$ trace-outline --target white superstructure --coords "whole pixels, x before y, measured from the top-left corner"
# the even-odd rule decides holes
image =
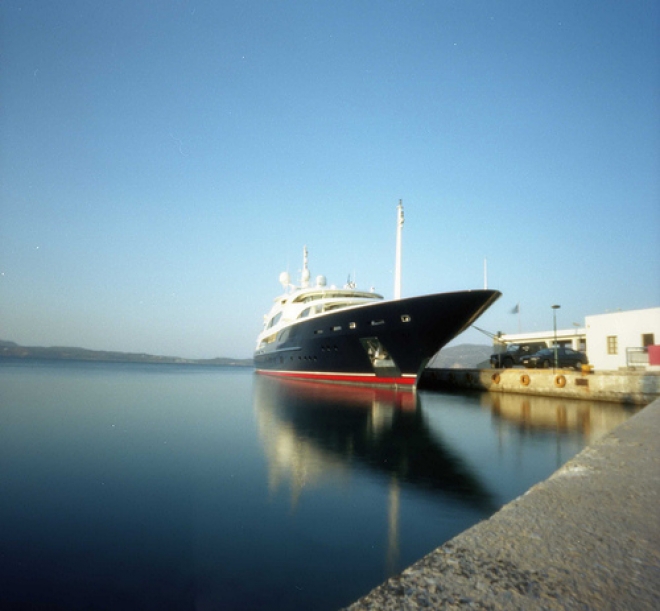
[[[289,274],[283,271],[279,278],[285,292],[275,299],[271,310],[264,318],[264,327],[257,339],[257,351],[276,340],[279,333],[297,321],[318,316],[341,309],[351,308],[377,301],[383,300],[383,296],[374,292],[358,290],[351,281],[342,288],[327,287],[325,276],[317,276],[315,286],[310,286],[310,272],[308,266],[308,250],[304,246],[303,257],[303,267],[299,286],[291,284]]]

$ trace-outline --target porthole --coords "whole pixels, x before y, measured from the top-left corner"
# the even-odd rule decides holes
[[[407,323],[411,321],[411,319],[410,315],[401,315],[401,321],[405,323]]]

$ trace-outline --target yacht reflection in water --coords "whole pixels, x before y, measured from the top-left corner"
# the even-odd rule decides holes
[[[399,553],[399,503],[401,486],[411,485],[434,494],[443,495],[485,513],[493,513],[496,509],[495,502],[487,489],[469,469],[466,464],[438,441],[437,435],[432,435],[420,409],[418,396],[414,392],[388,389],[333,385],[295,380],[285,380],[259,376],[254,381],[254,404],[260,436],[269,465],[269,484],[271,493],[288,480],[291,487],[291,501],[294,508],[304,488],[330,479],[347,480],[353,467],[365,466],[388,479],[388,525],[386,571],[388,575],[396,571]]]
[[[366,465],[375,471],[394,478],[398,483],[409,484],[428,491],[444,495],[487,511],[494,506],[489,492],[463,461],[438,440],[437,432],[433,436],[420,408],[418,396],[414,392],[351,386],[336,386],[320,383],[275,379],[261,376],[255,378],[254,404],[261,438],[269,463],[271,487],[277,487],[284,478],[290,479],[295,500],[304,486],[322,477],[345,476],[353,464]]]

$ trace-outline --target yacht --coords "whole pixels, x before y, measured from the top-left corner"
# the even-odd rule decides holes
[[[441,348],[471,325],[501,295],[500,291],[484,289],[439,293],[406,298],[400,297],[400,246],[403,211],[399,202],[397,233],[397,251],[394,298],[388,300],[376,292],[360,290],[350,281],[341,288],[328,286],[324,276],[318,276],[312,283],[308,263],[308,248],[303,249],[303,265],[299,283],[295,285],[286,271],[279,275],[284,292],[276,298],[270,312],[264,317],[264,327],[257,339],[254,361],[257,373],[292,378],[374,386],[414,387],[426,364]]]

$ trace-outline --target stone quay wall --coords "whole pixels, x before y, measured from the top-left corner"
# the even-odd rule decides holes
[[[522,369],[518,368],[504,369],[457,369],[428,369],[422,372],[417,388],[427,390],[467,390],[515,393],[614,402],[626,404],[646,405],[660,397],[660,371],[624,371],[586,372],[564,369]]]

